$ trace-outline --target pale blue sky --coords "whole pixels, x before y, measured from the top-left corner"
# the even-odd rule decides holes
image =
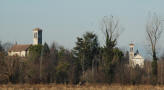
[[[159,16],[164,17],[164,0],[0,0],[0,40],[4,42],[13,42],[13,44],[16,40],[19,44],[27,44],[32,43],[32,29],[36,27],[40,27],[43,31],[43,42],[46,42],[50,44],[54,41],[63,46],[70,49],[75,46],[76,37],[81,36],[84,32],[89,31],[93,31],[99,36],[99,40],[102,44],[104,42],[104,38],[102,33],[100,29],[100,23],[103,17],[111,15],[118,17],[120,21],[121,25],[125,30],[121,35],[118,44],[121,47],[127,47],[130,42],[133,41],[136,43],[136,47],[141,49],[142,52],[142,47],[144,47],[145,39],[145,26],[147,18],[149,12],[156,12]],[[160,38],[164,40],[164,35]]]

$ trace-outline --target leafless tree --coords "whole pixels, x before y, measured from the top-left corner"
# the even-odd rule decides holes
[[[162,25],[162,20],[161,22],[160,17],[155,14],[152,16],[150,16],[149,20],[146,25],[146,30],[147,40],[151,49],[152,53],[153,59],[157,58],[156,55],[156,51],[158,42],[161,36],[163,30]]]
[[[123,30],[123,29],[120,24],[118,19],[115,17],[111,15],[112,16],[104,16],[103,21],[102,19],[101,29],[102,31],[105,35],[107,38],[106,33],[110,34],[109,35],[109,37],[113,42],[113,40],[117,40],[119,38],[120,34]]]
[[[150,16],[150,17],[146,25],[146,34],[148,43],[151,49],[152,56],[153,58],[152,66],[152,70],[153,76],[154,74],[157,78],[157,71],[158,73],[157,68],[158,67],[157,60],[158,60],[157,55],[157,45],[158,43],[163,30],[162,25],[162,21],[161,21],[159,16],[157,14],[153,14],[153,16]]]
[[[7,55],[4,59],[4,60],[3,64],[1,61],[1,65],[0,78],[4,80],[6,79],[8,82],[15,83],[20,81],[18,79],[19,75],[18,77],[19,73],[20,75],[21,69],[19,61],[19,58],[17,57],[7,57]]]

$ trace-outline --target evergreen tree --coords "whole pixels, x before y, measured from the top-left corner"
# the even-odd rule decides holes
[[[43,50],[42,54],[43,52],[43,56],[48,56],[50,54],[50,50],[48,44],[46,43],[44,43]]]
[[[83,75],[85,71],[89,68],[93,69],[91,68],[93,68],[94,61],[95,63],[94,59],[97,54],[98,56],[99,50],[99,45],[98,40],[96,34],[94,34],[90,32],[86,32],[83,36],[82,38],[77,37],[79,38],[77,38],[76,47],[74,47],[73,52],[73,54],[77,61],[78,60],[80,62],[82,69],[83,73]]]

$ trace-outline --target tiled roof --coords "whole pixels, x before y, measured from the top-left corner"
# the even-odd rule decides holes
[[[144,58],[140,55],[139,54],[135,55],[133,59],[140,59]]]
[[[132,43],[128,44],[131,46],[134,46],[134,44]]]
[[[43,30],[39,28],[35,28],[35,29],[32,30],[34,31],[41,31]]]
[[[12,46],[10,50],[8,51],[13,51],[17,52],[20,51],[24,51],[28,49],[31,45],[32,44],[29,44],[25,45],[16,45]]]

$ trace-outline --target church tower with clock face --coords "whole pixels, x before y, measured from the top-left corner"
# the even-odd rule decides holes
[[[36,29],[33,29],[33,45],[43,44],[42,43],[42,29],[38,28],[34,28]]]

